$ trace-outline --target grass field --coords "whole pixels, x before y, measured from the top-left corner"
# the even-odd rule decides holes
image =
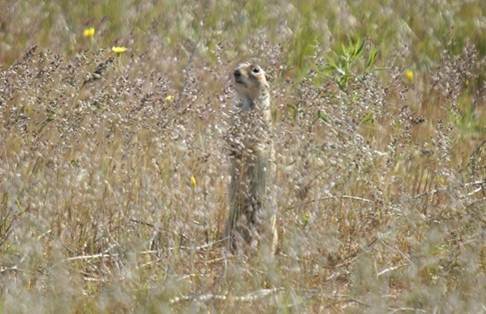
[[[486,313],[486,6],[484,0],[384,1],[373,0],[239,1],[35,1],[0,1],[0,313],[158,313],[177,312],[232,313],[341,313]],[[230,76],[234,64],[255,58],[267,72],[271,83],[277,166],[276,189],[278,207],[279,253],[273,258],[265,251],[233,256],[225,254],[221,240],[228,211],[228,154],[225,138],[233,95]],[[126,47],[126,52],[113,52],[112,47]]]

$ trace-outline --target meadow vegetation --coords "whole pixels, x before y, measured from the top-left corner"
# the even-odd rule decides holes
[[[486,84],[486,7],[482,0],[340,1],[336,0],[160,1],[18,1],[0,1],[0,313],[100,313],[223,312],[478,313],[486,311]],[[235,64],[255,57],[269,75],[272,93],[277,173],[275,185],[278,205],[279,250],[274,258],[264,251],[243,255],[226,254],[221,240],[228,211],[228,158],[224,140],[233,93],[229,74]]]

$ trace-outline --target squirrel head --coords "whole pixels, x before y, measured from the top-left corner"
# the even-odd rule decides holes
[[[233,77],[235,82],[235,86],[236,90],[240,96],[244,97],[252,101],[262,96],[268,92],[269,85],[266,79],[265,73],[259,65],[251,63],[240,63],[236,68],[233,73]]]

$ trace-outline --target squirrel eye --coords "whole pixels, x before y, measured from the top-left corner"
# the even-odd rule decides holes
[[[252,72],[256,74],[258,74],[260,71],[260,69],[256,67],[252,69]]]

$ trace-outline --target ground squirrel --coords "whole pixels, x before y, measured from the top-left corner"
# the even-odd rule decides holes
[[[231,181],[229,190],[230,210],[225,232],[229,248],[234,252],[242,242],[255,248],[262,241],[275,253],[277,241],[276,218],[276,209],[273,184],[275,169],[269,87],[265,74],[260,66],[250,63],[242,63],[237,66],[233,73],[234,80],[237,97],[231,113],[231,120],[228,139],[231,165],[230,169]]]

